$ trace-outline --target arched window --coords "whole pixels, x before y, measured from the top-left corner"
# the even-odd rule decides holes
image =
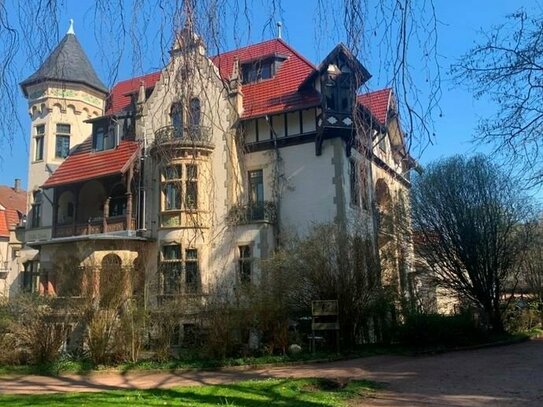
[[[110,253],[103,258],[101,264],[99,285],[100,305],[105,308],[110,308],[115,307],[120,304],[126,292],[127,286],[127,282],[123,272],[122,261],[120,257],[114,253]]]
[[[174,137],[182,137],[183,127],[183,111],[181,102],[176,102],[171,105],[170,116],[171,120],[171,124],[174,129]]]
[[[192,127],[196,127],[200,126],[201,116],[201,106],[200,99],[195,97],[190,100],[189,120],[191,128]]]

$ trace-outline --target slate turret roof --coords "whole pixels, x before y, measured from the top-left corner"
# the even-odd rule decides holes
[[[26,97],[27,95],[27,87],[31,85],[49,80],[53,81],[68,82],[83,84],[104,93],[108,92],[107,88],[98,77],[88,58],[74,34],[68,33],[35,73],[29,77],[20,84]]]

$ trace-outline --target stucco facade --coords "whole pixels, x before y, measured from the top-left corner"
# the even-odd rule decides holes
[[[181,297],[203,297],[215,291],[234,292],[240,284],[259,282],[258,261],[271,255],[281,241],[295,235],[302,237],[316,224],[335,223],[366,236],[383,262],[383,282],[407,293],[406,277],[410,270],[412,248],[409,237],[389,228],[386,218],[400,223],[402,214],[393,211],[399,201],[408,206],[410,158],[405,150],[400,127],[390,91],[383,118],[372,104],[364,105],[358,101],[356,92],[370,75],[343,45],[338,45],[318,67],[312,65],[279,38],[209,58],[202,40],[186,28],[179,33],[171,49],[171,59],[162,71],[118,83],[107,93],[102,93],[92,75],[77,79],[63,78],[61,89],[56,79],[48,77],[24,86],[32,119],[29,182],[30,213],[25,242],[39,252],[38,288],[41,292],[62,296],[74,292],[62,288],[67,274],[86,268],[97,268],[93,279],[94,295],[99,296],[104,273],[111,264],[129,268],[132,274],[142,276],[146,284],[141,287],[150,306],[159,306]],[[59,158],[56,134],[58,123],[70,126],[70,155]],[[42,137],[43,153],[37,161],[37,137]],[[88,288],[90,283],[75,279]],[[32,213],[39,204],[39,214]]]

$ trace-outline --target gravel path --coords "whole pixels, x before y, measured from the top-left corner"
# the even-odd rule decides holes
[[[368,379],[383,383],[385,387],[371,398],[359,400],[358,406],[402,407],[406,406],[478,406],[543,406],[543,379],[540,373],[543,366],[543,340],[535,340],[520,344],[469,351],[453,352],[435,356],[412,357],[392,356],[379,356],[338,362],[285,367],[264,368],[253,370],[230,369],[219,371],[201,371],[166,373],[97,373],[85,376],[69,375],[58,377],[32,376],[0,377],[0,393],[45,393],[75,391],[99,391],[123,388],[127,389],[164,388],[175,386],[228,383],[241,380],[274,377],[316,377]]]

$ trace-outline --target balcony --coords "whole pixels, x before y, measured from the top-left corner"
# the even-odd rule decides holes
[[[129,222],[124,214],[123,216],[107,217],[109,218],[90,219],[87,223],[79,224],[57,225],[53,228],[53,238],[61,238],[75,236],[90,235],[120,232],[130,230],[135,230],[135,220],[133,217]]]
[[[277,211],[275,203],[267,201],[269,202],[242,204],[234,206],[229,210],[227,217],[227,223],[232,226],[263,222],[272,224],[276,222],[277,218]]]
[[[177,128],[171,125],[162,127],[155,132],[155,136],[154,147],[165,146],[185,147],[196,148],[196,147],[210,149],[214,149],[214,144],[212,138],[212,133],[210,127],[198,126],[193,126],[182,128]]]

